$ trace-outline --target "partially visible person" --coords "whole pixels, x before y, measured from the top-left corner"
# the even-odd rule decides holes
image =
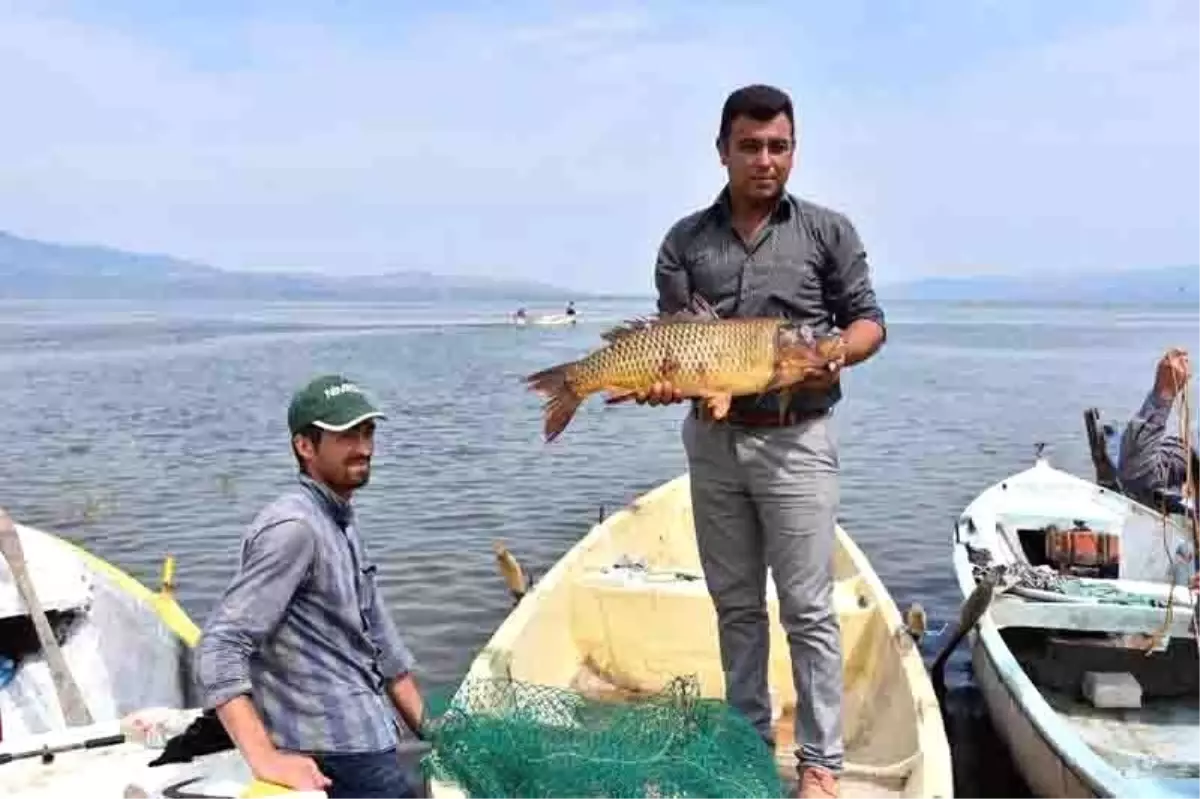
[[[413,731],[421,733],[425,705],[412,673],[414,660],[389,617],[376,583],[375,568],[363,547],[350,499],[369,479],[376,419],[385,418],[358,386],[339,375],[317,378],[296,393],[287,412],[293,451],[299,467],[298,484],[263,508],[243,536],[238,570],[203,631],[197,650],[197,671],[205,708],[212,707],[257,778],[298,790],[325,789],[329,796],[402,797],[417,795],[396,753],[400,732],[396,712]]]
[[[1189,457],[1194,457],[1194,443],[1190,448],[1179,436],[1166,434],[1166,425],[1176,398],[1187,386],[1191,374],[1187,351],[1175,348],[1167,351],[1158,362],[1153,386],[1138,412],[1134,414],[1122,432],[1118,458],[1118,477],[1123,493],[1138,502],[1156,508],[1168,494],[1183,494],[1195,501],[1195,489],[1185,487]]]

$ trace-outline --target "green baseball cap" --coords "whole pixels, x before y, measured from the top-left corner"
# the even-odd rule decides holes
[[[370,418],[387,418],[372,402],[358,385],[341,375],[318,376],[294,394],[288,410],[288,424],[292,435],[311,424],[325,430],[338,432],[346,430]]]

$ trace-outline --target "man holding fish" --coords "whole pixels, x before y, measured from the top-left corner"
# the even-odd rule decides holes
[[[767,681],[768,629],[764,597],[768,565],[780,599],[781,620],[789,642],[797,701],[796,740],[802,796],[836,796],[843,761],[841,634],[832,598],[835,519],[839,501],[838,456],[830,411],[840,398],[839,370],[867,359],[879,349],[885,337],[884,316],[873,291],[864,250],[853,226],[843,215],[792,196],[784,188],[792,168],[796,141],[793,108],[789,96],[774,87],[755,85],[734,91],[724,104],[716,146],[729,181],[713,205],[680,220],[668,232],[659,251],[655,273],[660,313],[683,309],[695,293],[705,297],[721,317],[781,317],[823,335],[840,328],[834,355],[795,384],[784,408],[779,393],[737,398],[724,418],[710,421],[694,411],[684,421],[683,439],[689,463],[695,525],[704,573],[716,607],[727,700],[747,715],[770,745],[774,745]],[[637,398],[652,403],[682,399],[668,378]]]
[[[876,300],[863,247],[852,224],[842,215],[785,192],[795,150],[793,107],[787,94],[773,87],[756,85],[734,91],[724,104],[716,146],[729,181],[713,204],[678,221],[665,236],[657,257],[658,318],[631,321],[604,334],[608,345],[580,360],[540,371],[526,378],[531,388],[545,395],[545,436],[550,441],[562,432],[585,397],[606,390],[609,403],[633,400],[654,405],[693,399],[681,433],[689,463],[694,520],[702,565],[718,616],[720,648],[728,701],[746,715],[770,747],[775,745],[767,683],[768,627],[765,599],[767,567],[771,568],[789,644],[797,702],[796,742],[801,796],[836,796],[843,758],[841,641],[832,598],[835,519],[839,501],[839,461],[831,414],[840,397],[839,371],[873,356],[885,339],[884,315]]]

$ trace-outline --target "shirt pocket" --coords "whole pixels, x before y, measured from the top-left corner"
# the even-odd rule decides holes
[[[375,600],[375,594],[377,567],[373,562],[364,560],[356,576],[357,581],[358,597],[360,611],[364,614],[370,614]]]
[[[712,304],[718,304],[724,297],[735,296],[739,293],[741,268],[745,262],[744,254],[727,251],[714,243],[701,240],[684,253],[684,262],[688,270],[692,291],[701,294]]]
[[[814,253],[796,257],[776,257],[759,266],[756,271],[761,291],[774,303],[789,309],[817,313],[823,310],[823,283],[820,271],[820,265]]]

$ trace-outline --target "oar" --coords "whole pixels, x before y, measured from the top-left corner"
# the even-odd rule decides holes
[[[45,745],[31,749],[13,752],[0,753],[0,765],[4,765],[13,761],[33,757],[51,758],[55,755],[66,752],[82,749],[91,749],[118,745],[126,742],[126,737],[123,733],[96,737],[75,742],[50,746]],[[48,758],[45,762],[50,762]]]
[[[995,594],[999,579],[998,570],[989,570],[979,579],[975,588],[961,605],[958,623],[954,634],[943,646],[936,657],[930,669],[933,686],[939,703],[943,701],[945,696],[945,680],[944,669],[950,655],[965,636],[979,621],[989,606]]]
[[[34,624],[41,648],[45,654],[65,720],[70,727],[94,723],[80,690],[73,678],[32,584],[28,571],[22,546],[14,524],[4,510],[0,507],[0,552],[6,560],[11,573]]]

